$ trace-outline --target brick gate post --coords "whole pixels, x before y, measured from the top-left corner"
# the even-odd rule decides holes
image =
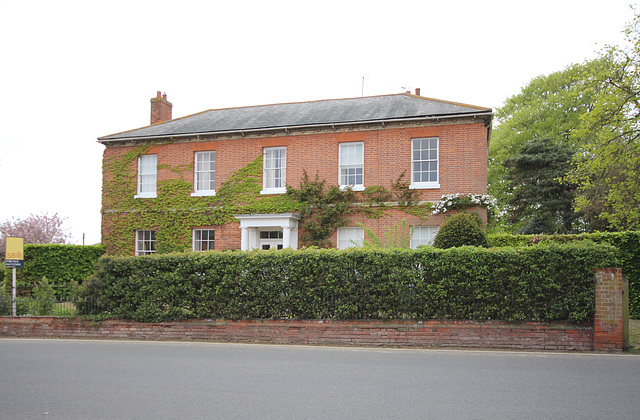
[[[621,268],[604,268],[596,270],[595,301],[594,332],[594,351],[620,352],[628,346],[628,285],[626,280],[623,276]]]

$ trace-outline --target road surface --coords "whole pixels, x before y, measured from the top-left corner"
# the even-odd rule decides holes
[[[403,349],[386,349],[168,342],[0,339],[0,419],[385,419],[640,419],[640,356],[620,355]]]

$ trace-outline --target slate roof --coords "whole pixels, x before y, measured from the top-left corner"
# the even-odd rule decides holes
[[[246,132],[274,129],[295,128],[398,121],[410,119],[446,118],[471,115],[492,117],[492,109],[438,100],[404,93],[400,94],[344,99],[340,99],[266,105],[210,110],[150,126],[98,138],[100,142],[107,143],[112,141],[213,134],[217,133]]]

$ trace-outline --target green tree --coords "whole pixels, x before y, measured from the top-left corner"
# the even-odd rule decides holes
[[[48,213],[32,214],[23,219],[17,218],[0,222],[0,260],[4,260],[6,242],[3,238],[10,237],[19,237],[23,238],[25,244],[67,244],[71,238],[71,230],[62,225],[67,218],[60,217],[57,212],[50,216]]]
[[[505,160],[504,165],[508,170],[506,178],[512,193],[508,201],[508,218],[513,225],[518,227],[517,233],[530,234],[539,234],[570,233],[574,231],[574,225],[578,218],[573,208],[573,194],[575,186],[566,182],[562,182],[560,178],[566,175],[571,168],[571,163],[573,152],[566,144],[554,144],[550,139],[535,139],[524,144],[515,155]]]
[[[513,199],[513,191],[507,178],[509,167],[504,165],[505,161],[516,156],[523,145],[531,141],[546,139],[552,144],[567,148],[572,151],[578,150],[586,139],[576,137],[571,134],[580,127],[582,116],[593,109],[593,101],[601,88],[593,74],[602,73],[606,67],[606,59],[597,59],[580,64],[575,64],[552,74],[535,78],[518,94],[511,97],[496,112],[497,127],[493,130],[489,153],[489,193],[498,200],[498,207],[502,208]],[[508,223],[505,230],[515,230]]]
[[[619,230],[640,230],[640,15],[636,15],[633,21],[625,27],[626,44],[622,47],[607,46],[602,53],[602,58],[609,66],[593,75],[602,87],[594,98],[593,106],[582,118],[582,126],[572,134],[572,138],[583,145],[576,156],[576,168],[569,174],[568,179],[579,184],[577,208],[587,211],[598,213],[600,218]]]

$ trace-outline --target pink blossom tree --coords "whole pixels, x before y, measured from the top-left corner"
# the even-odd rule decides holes
[[[6,243],[5,237],[19,237],[24,238],[24,244],[64,244],[68,243],[71,237],[71,230],[62,225],[66,219],[61,217],[56,213],[50,216],[48,213],[36,214],[31,213],[28,217],[23,219],[13,218],[0,223],[0,237],[2,240],[0,243],[0,260],[4,260]]]

